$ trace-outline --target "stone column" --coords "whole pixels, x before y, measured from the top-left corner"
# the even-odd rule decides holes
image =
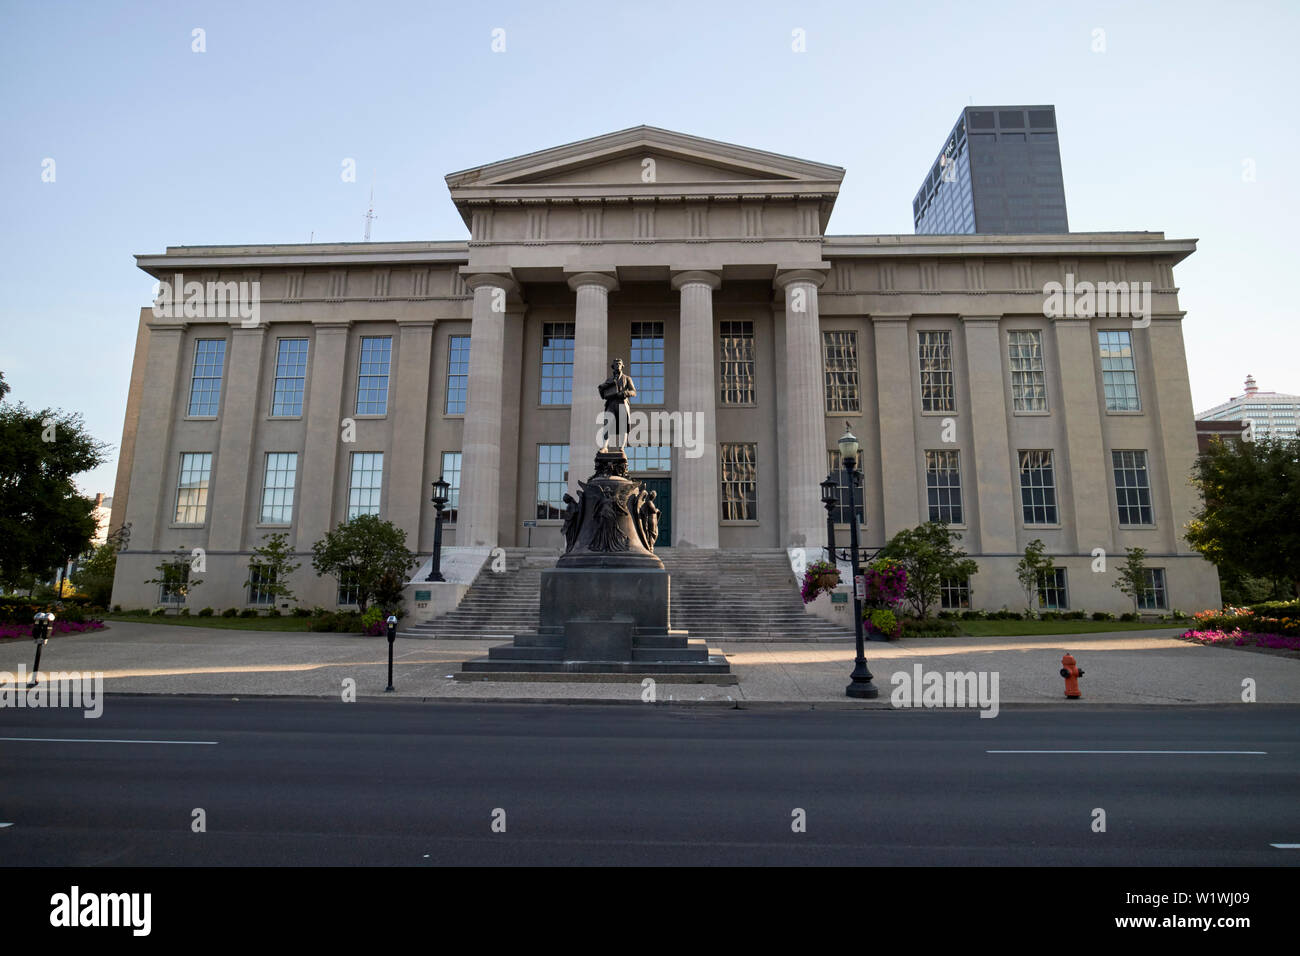
[[[1098,547],[1113,552],[1110,482],[1113,474],[1111,462],[1105,451],[1101,427],[1103,407],[1097,384],[1097,342],[1088,320],[1056,319],[1053,323],[1061,380],[1062,414],[1066,439],[1066,458],[1059,468],[1058,475],[1068,476],[1070,487],[1070,506],[1074,516],[1075,550],[1086,554]]]
[[[1003,354],[999,331],[999,315],[962,315],[965,340],[970,400],[970,446],[974,454],[978,509],[979,550],[984,553],[1008,554],[1017,552],[1015,487],[1017,483],[1016,472],[1012,470],[1012,451],[1009,445]]]
[[[569,493],[576,496],[578,480],[589,478],[594,469],[594,457],[597,449],[598,423],[603,406],[597,387],[610,375],[608,347],[608,293],[618,289],[617,279],[611,274],[604,272],[583,272],[569,277],[568,284],[576,292],[574,358],[572,385],[569,451]]]
[[[305,444],[299,471],[300,494],[296,499],[297,511],[296,551],[307,554],[315,542],[333,525],[337,467],[342,435],[343,397],[349,390],[345,370],[350,321],[315,324],[308,372],[310,385],[307,396]]]
[[[244,550],[244,532],[249,523],[250,513],[248,500],[250,484],[260,492],[263,473],[262,464],[251,459],[259,401],[262,396],[261,379],[263,351],[267,326],[260,323],[254,327],[231,326],[231,346],[226,362],[221,403],[220,434],[211,485],[211,520],[208,549],[215,552]],[[260,507],[260,502],[254,501],[253,509]]]
[[[785,432],[782,438],[782,492],[786,509],[788,529],[783,544],[788,547],[817,547],[825,536],[825,513],[820,501],[820,482],[825,476],[827,456],[823,363],[818,308],[818,289],[825,279],[824,273],[816,270],[778,271],[774,285],[785,293]]]
[[[430,483],[436,476],[441,461],[428,462],[425,442],[429,405],[432,344],[435,322],[431,320],[400,321],[396,374],[390,394],[395,411],[390,454],[387,460],[391,458],[387,518],[407,533],[407,548],[413,551],[429,550],[419,542],[420,520],[423,504],[431,498],[431,485],[426,482],[426,464],[435,471],[427,478]]]
[[[673,547],[718,548],[720,510],[716,437],[717,369],[714,353],[715,336],[712,303],[713,292],[720,287],[720,278],[715,272],[687,271],[673,276],[672,287],[680,291],[680,344],[678,374],[678,402],[685,429],[687,416],[700,425],[691,431],[698,444],[694,449],[686,449],[674,435],[678,447],[676,470],[673,477]]]
[[[1199,495],[1187,479],[1199,454],[1180,313],[1168,317],[1155,316],[1146,331],[1146,346],[1152,371],[1147,414],[1155,417],[1160,445],[1159,454],[1163,464],[1163,482],[1153,475],[1152,490],[1156,521],[1161,525],[1166,548],[1175,553],[1194,553],[1182,534],[1200,504]],[[1168,496],[1168,514],[1171,520],[1162,520],[1164,494]],[[1131,336],[1140,343],[1142,331],[1136,328]],[[1157,451],[1154,447],[1148,457],[1154,459]],[[1140,399],[1142,383],[1138,382]]]
[[[140,428],[137,435],[130,479],[129,501],[133,503],[126,519],[132,523],[130,551],[147,551],[159,548],[160,528],[168,527],[174,514],[175,488],[164,487],[164,483],[172,474],[174,412],[180,403],[188,402],[188,388],[183,386],[184,378],[182,371],[186,324],[182,323],[151,323],[149,327],[148,358],[139,411]]]
[[[914,527],[924,520],[920,507],[916,439],[913,408],[917,398],[912,377],[913,356],[908,324],[911,315],[875,313],[871,318],[874,333],[878,398],[882,487],[881,491],[884,519],[883,539],[887,541],[900,530]]]
[[[462,475],[456,543],[462,546],[498,546],[500,536],[499,492],[500,488],[504,325],[507,295],[517,287],[511,278],[499,273],[466,276],[467,285],[474,291],[467,403],[462,442]]]

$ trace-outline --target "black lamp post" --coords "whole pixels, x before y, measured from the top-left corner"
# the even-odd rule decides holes
[[[434,548],[431,573],[427,576],[426,581],[431,582],[441,582],[445,580],[440,570],[442,539],[443,513],[449,498],[450,484],[441,476],[433,484],[432,502],[436,510]]]
[[[851,574],[853,579],[856,650],[855,666],[851,676],[851,682],[846,689],[846,697],[873,699],[880,693],[873,683],[873,676],[869,670],[865,658],[862,613],[862,602],[858,592],[857,580],[860,573],[859,560],[859,540],[857,514],[857,488],[860,477],[857,468],[860,444],[857,438],[846,427],[846,432],[839,440],[842,467],[851,498],[850,530],[851,552]]]
[[[834,510],[837,504],[838,492],[838,486],[832,475],[828,474],[827,478],[820,483],[821,491],[821,500],[827,512],[827,541],[828,559],[833,565],[836,561],[835,548]]]

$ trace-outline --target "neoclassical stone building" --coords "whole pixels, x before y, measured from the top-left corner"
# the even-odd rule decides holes
[[[447,544],[559,548],[562,495],[590,473],[601,403],[596,386],[620,357],[637,385],[630,467],[660,492],[662,546],[739,550],[824,546],[827,520],[819,495],[846,422],[864,444],[864,544],[873,547],[929,518],[949,520],[982,570],[969,582],[950,582],[947,605],[1023,606],[1013,566],[1029,540],[1042,538],[1058,569],[1045,584],[1046,603],[1076,609],[1125,609],[1128,601],[1110,585],[1125,545],[1145,547],[1153,571],[1147,606],[1193,609],[1219,600],[1215,570],[1189,549],[1181,533],[1195,502],[1187,478],[1197,447],[1173,268],[1196,244],[1149,232],[1042,235],[826,235],[844,169],[645,126],[449,174],[448,189],[469,230],[469,241],[179,247],[137,258],[142,270],[181,289],[196,281],[204,293],[183,309],[142,308],[112,517],[132,523],[129,549],[120,557],[114,601],[131,607],[158,603],[153,567],[168,553],[202,547],[207,569],[189,603],[220,608],[266,603],[249,579],[249,548],[281,531],[304,556],[325,530],[357,513],[377,513],[405,529],[412,549],[429,554],[435,530],[429,483],[443,474],[455,488]],[[1151,284],[1146,317],[1075,302],[1066,314],[1044,306],[1052,282],[1076,289]],[[306,558],[294,586],[303,603],[330,606],[347,599],[346,584],[314,577]],[[220,306],[241,288],[257,291],[256,315]],[[1107,572],[1096,572],[1098,548],[1110,557]],[[848,505],[837,510],[844,544]]]

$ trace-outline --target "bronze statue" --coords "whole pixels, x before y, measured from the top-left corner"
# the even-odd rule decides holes
[[[643,530],[643,540],[647,550],[653,552],[658,536],[660,511],[657,507],[655,501],[658,492],[648,491],[642,495],[639,513],[641,526]]]
[[[618,449],[625,448],[630,411],[629,399],[636,395],[635,385],[630,377],[624,373],[622,360],[617,358],[611,364],[612,374],[598,387],[599,393],[605,404],[606,421],[610,423]],[[609,447],[608,439],[605,444],[605,448]]]
[[[565,507],[563,518],[562,531],[566,541],[566,553],[572,550],[576,542],[579,530],[580,508],[577,501],[567,491],[563,496]]]

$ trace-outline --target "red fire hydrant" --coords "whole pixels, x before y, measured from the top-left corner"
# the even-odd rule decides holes
[[[1081,693],[1079,688],[1078,679],[1084,675],[1084,671],[1078,667],[1074,658],[1067,652],[1062,659],[1062,667],[1059,674],[1065,679],[1065,696],[1069,699],[1076,699],[1081,698]]]

